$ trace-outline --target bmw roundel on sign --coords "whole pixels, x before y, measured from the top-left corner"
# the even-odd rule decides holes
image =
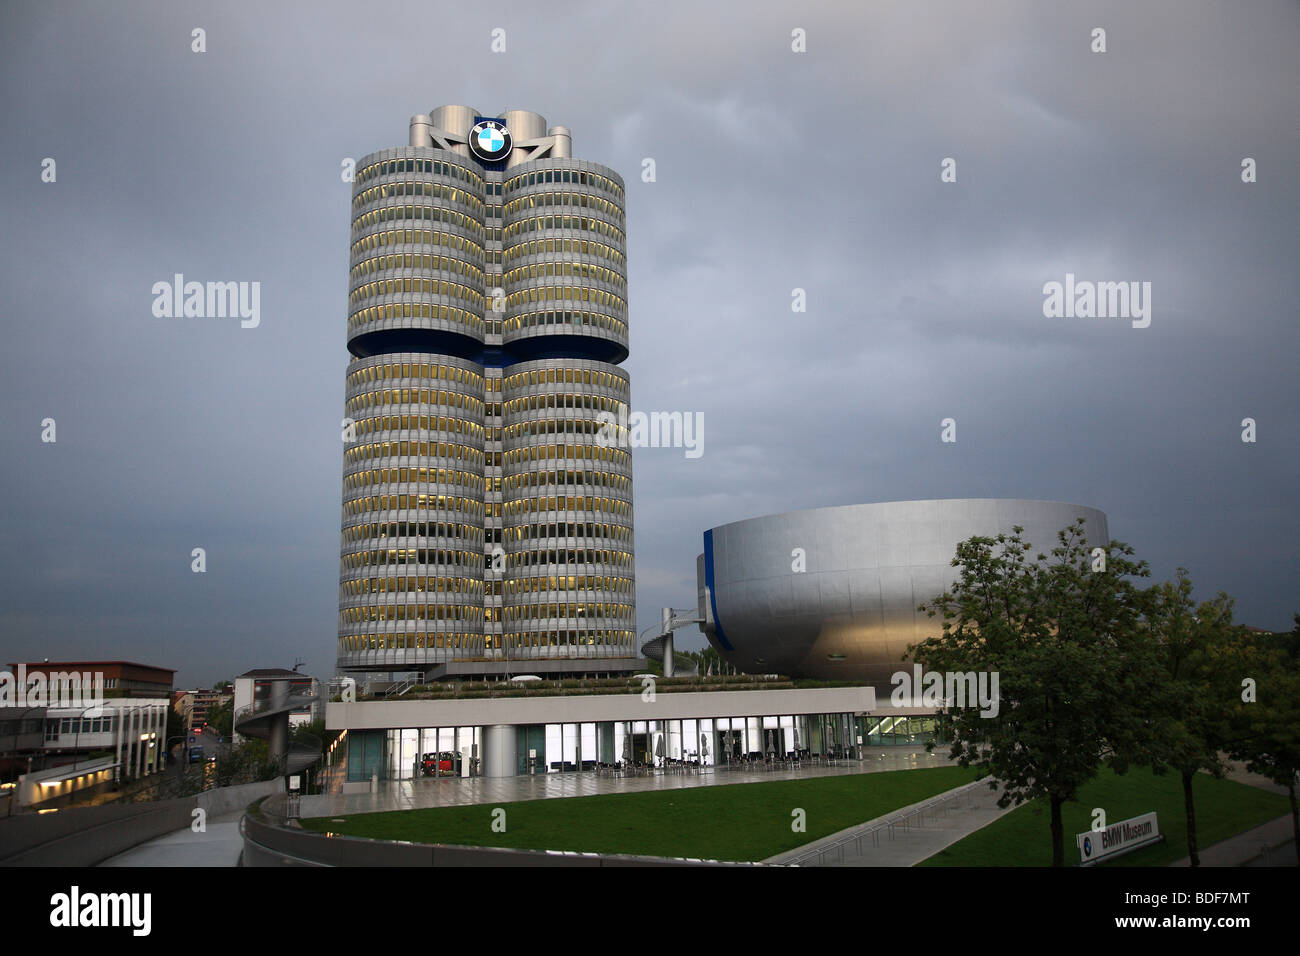
[[[471,151],[480,160],[491,162],[504,158],[511,148],[511,136],[505,125],[498,120],[484,119],[476,123],[471,130],[468,138]]]

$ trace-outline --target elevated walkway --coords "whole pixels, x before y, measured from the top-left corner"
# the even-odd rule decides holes
[[[319,695],[305,690],[291,691],[285,681],[285,690],[240,709],[233,717],[232,724],[234,731],[248,737],[268,740],[270,758],[283,760],[286,774],[298,773],[315,764],[321,757],[321,746],[319,738],[301,742],[289,742],[289,714],[309,705],[319,699]]]
[[[671,644],[671,634],[660,634],[642,645],[641,652],[647,659],[657,661],[662,663],[665,658],[665,653]],[[674,661],[674,676],[686,677],[699,675],[698,664],[693,661],[679,661],[675,656]]]

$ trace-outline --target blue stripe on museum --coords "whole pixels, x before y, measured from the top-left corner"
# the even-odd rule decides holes
[[[708,589],[710,602],[714,624],[714,633],[718,641],[727,652],[735,650],[727,639],[719,617],[716,602],[716,590],[714,582],[713,530],[709,529],[704,532],[705,582]]]

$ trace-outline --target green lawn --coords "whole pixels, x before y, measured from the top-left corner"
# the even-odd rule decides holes
[[[1078,863],[1075,835],[1090,830],[1093,808],[1103,807],[1109,824],[1152,811],[1157,812],[1160,830],[1166,842],[1141,849],[1101,866],[1163,866],[1187,856],[1186,833],[1181,778],[1171,773],[1159,777],[1144,769],[1134,769],[1122,776],[1106,770],[1080,790],[1080,800],[1063,805],[1066,864]],[[1025,804],[918,865],[925,866],[1051,866],[1050,810],[1046,801],[1038,800]],[[1285,796],[1202,774],[1193,781],[1199,847],[1203,848],[1289,812],[1289,802]]]
[[[718,785],[659,791],[572,798],[555,798],[505,804],[507,832],[495,834],[491,828],[493,804],[364,814],[341,818],[302,819],[304,828],[364,837],[412,842],[688,857],[737,861],[758,861],[969,782],[974,773],[956,766],[762,783]],[[806,810],[806,833],[791,832],[793,809]]]

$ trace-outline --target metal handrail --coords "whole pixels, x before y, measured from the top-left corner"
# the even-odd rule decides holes
[[[271,699],[256,700],[233,712],[231,726],[232,732],[240,732],[240,727],[260,716],[273,713],[300,709],[319,699],[319,695],[306,690],[296,693],[291,693],[286,697],[278,701]],[[257,736],[259,735],[244,731],[245,736]]]
[[[271,698],[256,700],[234,712],[232,723],[245,721],[250,716],[265,712],[292,709],[298,709],[318,699],[320,695],[309,691],[303,691],[289,694],[280,701]]]
[[[381,693],[384,698],[395,696],[402,696],[414,687],[417,682],[413,679],[409,678],[399,683],[391,686]]]

